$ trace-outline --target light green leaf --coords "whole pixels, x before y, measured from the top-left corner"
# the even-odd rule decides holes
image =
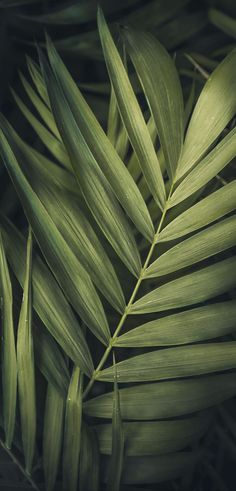
[[[33,114],[24,103],[16,93],[12,89],[12,93],[16,102],[18,106],[29,123],[33,128],[38,136],[49,151],[62,165],[71,170],[70,160],[69,162],[69,157],[62,142],[57,139]]]
[[[141,266],[139,254],[131,229],[121,208],[107,180],[98,165],[84,139],[77,124],[60,87],[52,73],[50,72],[46,63],[44,63],[45,76],[52,106],[59,129],[68,150],[75,173],[82,193],[96,221],[116,252],[127,267],[134,275],[138,276]]]
[[[63,238],[40,200],[34,192],[20,168],[2,132],[1,137],[1,146],[2,156],[6,166],[12,178],[16,188],[38,241],[41,249],[55,274],[74,307],[78,312],[84,321],[94,333],[103,343],[107,343],[110,337],[109,330],[103,307],[89,276],[77,259]]]
[[[109,75],[116,97],[119,110],[133,148],[137,155],[139,162],[148,185],[153,196],[158,205],[163,208],[165,201],[165,190],[159,162],[154,149],[146,124],[134,93],[126,71],[108,28],[101,9],[98,9],[98,27],[104,55]]]
[[[72,202],[70,193],[60,192],[52,185],[49,189],[43,188],[40,184],[38,191],[43,202],[46,208],[60,232],[74,253],[90,276],[96,286],[103,294],[108,301],[113,305],[115,309],[122,313],[125,308],[125,299],[117,276],[110,260],[99,240],[90,223],[83,213],[79,205],[75,200]]]
[[[236,284],[235,270],[236,264],[236,256],[203,268],[171,281],[155,289],[138,300],[131,306],[130,314],[139,314],[163,311],[195,304],[200,303],[231,290]]]
[[[231,342],[211,343],[192,345],[180,347],[157,350],[130,358],[116,364],[117,374],[120,383],[152,381],[183,377],[188,377],[221,371],[230,370],[236,367],[236,341]],[[113,366],[98,372],[97,380],[112,382]]]
[[[35,335],[35,355],[36,363],[38,367],[41,371],[49,383],[57,390],[61,397],[66,398],[68,388],[69,384],[69,372],[63,355],[55,341],[52,336],[48,333],[43,325],[37,321]],[[35,320],[34,323],[35,326]]]
[[[50,384],[48,384],[47,391],[45,408],[43,432],[43,467],[45,478],[47,491],[53,491],[55,488],[55,484],[58,472],[59,466],[62,443],[63,431],[64,401],[56,389]]]
[[[26,470],[30,475],[35,450],[36,434],[36,403],[35,380],[34,353],[32,326],[32,303],[31,282],[32,260],[32,233],[30,228],[27,245],[27,254],[24,287],[23,297],[19,320],[17,336],[17,356],[18,380],[21,426],[22,438]]]
[[[169,203],[170,206],[174,206],[181,202],[199,189],[204,186],[220,172],[224,169],[224,168],[236,155],[236,130],[234,127],[227,135],[204,159],[200,161],[197,165],[185,178],[177,187],[171,197]]]
[[[236,244],[236,214],[211,226],[183,241],[171,248],[152,263],[147,269],[144,277],[147,278],[158,277],[189,266],[232,247]]]
[[[23,86],[30,100],[38,112],[44,122],[49,129],[60,142],[61,139],[56,124],[51,111],[47,106],[37,94],[33,88],[26,79],[20,71],[20,78]]]
[[[97,439],[94,430],[83,421],[82,428],[81,450],[80,457],[79,480],[79,487],[80,491],[99,491],[99,452]]]
[[[50,108],[50,104],[48,95],[44,80],[38,64],[33,60],[27,56],[26,55],[27,64],[30,75],[39,94],[46,105]]]
[[[157,319],[151,321],[137,327],[118,337],[115,343],[116,347],[149,347],[187,344],[217,337],[224,336],[234,331],[236,323],[236,302],[230,302],[226,302],[218,303],[200,307]]]
[[[77,485],[79,465],[79,460],[81,441],[82,406],[83,375],[78,367],[74,367],[72,374],[67,396],[65,418],[64,442],[63,445],[63,486],[66,491],[77,491]]]
[[[88,146],[93,156],[112,188],[118,200],[138,229],[151,241],[154,234],[153,226],[145,203],[136,185],[125,166],[88,105],[82,95],[56,51],[51,42],[48,39],[48,54],[53,71],[60,86],[67,104],[63,109],[71,112],[70,121],[73,115],[77,125],[73,124],[75,134],[80,141],[78,142],[83,148]],[[81,165],[80,160],[72,162],[74,170],[80,180]],[[51,91],[51,96],[56,108],[60,101],[55,99],[53,92],[56,82],[54,82]],[[68,141],[70,142],[69,136],[67,135]]]
[[[68,356],[90,377],[93,370],[93,364],[89,350],[80,326],[73,313],[58,284],[47,267],[37,255],[34,255],[34,260],[32,276],[33,288],[33,306],[44,324],[49,331]],[[0,225],[7,256],[14,272],[22,288],[24,283],[25,259],[26,244],[22,236],[8,219],[0,216]]]
[[[41,153],[23,141],[3,115],[0,114],[0,122],[4,132],[10,144],[12,150],[21,164],[24,171],[29,178],[33,175],[37,176],[41,175],[45,185],[51,182],[60,189],[68,191],[74,195],[79,195],[78,190],[78,186],[74,177],[68,170],[58,165]]]
[[[126,446],[126,456],[132,456],[159,455],[176,451],[184,448],[198,439],[202,436],[208,425],[208,415],[205,413],[190,418],[173,421],[133,422],[124,423],[124,430]],[[101,454],[111,454],[112,440],[112,424],[103,424],[96,427],[100,448]]]
[[[185,211],[166,226],[160,233],[157,241],[166,241],[173,240],[182,236],[186,235],[215,221],[234,210],[236,207],[236,179],[220,189],[211,194],[194,205]]]
[[[188,414],[217,405],[236,394],[236,374],[226,373],[225,374],[179,380],[137,385],[119,390],[120,398],[121,415],[123,420],[149,420],[164,419]],[[84,403],[84,412],[89,416],[100,418],[112,418],[113,396],[113,391],[89,400]]]
[[[233,50],[216,68],[207,81],[198,99],[189,124],[178,169],[178,179],[193,167],[196,162],[202,157],[207,150],[215,141],[234,115],[236,111],[236,101],[234,95],[236,87],[235,71],[236,67],[236,50]]]
[[[0,286],[1,302],[2,324],[1,352],[2,354],[2,388],[3,410],[3,423],[5,434],[5,443],[8,449],[12,444],[14,434],[16,411],[17,385],[17,366],[15,340],[13,318],[13,302],[12,287],[1,232],[0,233]]]
[[[149,34],[128,29],[124,29],[123,33],[126,43],[128,52],[134,65],[150,107],[156,126],[162,149],[164,154],[168,172],[170,177],[174,176],[182,146],[183,138],[183,97],[179,77],[173,61],[163,46],[153,37]]]
[[[120,403],[115,364],[115,355],[113,351],[114,377],[114,392],[113,399],[112,422],[112,426],[111,433],[112,431],[111,444],[111,455],[109,463],[108,478],[107,489],[110,491],[119,491],[120,487],[123,464],[124,452],[124,446],[125,442],[124,437],[124,433],[120,410]]]

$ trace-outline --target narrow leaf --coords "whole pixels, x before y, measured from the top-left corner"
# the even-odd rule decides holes
[[[46,63],[44,63],[44,71],[50,98],[52,106],[59,129],[71,159],[71,162],[80,187],[81,192],[96,221],[116,252],[127,267],[134,275],[138,275],[140,270],[141,266],[138,250],[130,228],[125,216],[117,201],[107,180],[98,165],[85,141],[60,87],[55,78],[50,71]]]
[[[191,413],[217,405],[224,401],[234,396],[236,392],[236,375],[231,373],[225,373],[225,374],[191,378],[182,380],[178,379],[174,381],[166,381],[148,384],[141,384],[119,390],[121,414],[123,420],[151,420],[171,418]],[[112,418],[113,398],[113,391],[89,400],[84,403],[84,412],[89,416],[100,418]]]
[[[26,470],[30,475],[35,450],[36,430],[36,404],[35,381],[34,352],[32,326],[32,303],[31,282],[32,260],[32,233],[30,228],[27,245],[27,255],[25,276],[23,297],[18,326],[17,343],[17,355],[18,377],[19,396],[21,424],[22,438]]]
[[[44,254],[59,282],[62,286],[74,307],[97,337],[105,344],[110,337],[107,322],[102,305],[89,276],[80,264],[63,238],[40,200],[33,191],[20,168],[2,132],[1,139],[1,147],[3,159],[17,189],[29,220],[33,227],[34,233]]]
[[[207,258],[223,251],[236,245],[236,214],[209,227],[169,249],[149,266],[146,271],[145,278],[158,277],[192,265]]]
[[[12,444],[14,434],[16,411],[17,383],[17,366],[15,340],[13,317],[13,304],[12,287],[1,232],[0,233],[0,285],[1,301],[2,323],[2,344],[1,348],[2,356],[2,388],[3,410],[3,422],[5,434],[5,443],[8,449]]]
[[[152,381],[183,377],[189,377],[201,375],[214,372],[229,370],[236,368],[236,341],[230,342],[210,343],[158,350],[136,356],[116,364],[117,373],[120,383]],[[99,372],[97,378],[98,380],[112,382],[113,380],[113,368],[110,367]]]
[[[119,491],[120,489],[124,452],[124,433],[120,410],[119,390],[118,388],[116,372],[115,363],[115,356],[113,351],[114,377],[114,391],[113,400],[112,423],[112,429],[111,456],[109,464],[108,479],[107,487],[109,491]]]
[[[204,186],[220,172],[224,169],[224,168],[236,155],[236,130],[234,127],[227,135],[204,159],[200,161],[197,165],[185,178],[177,187],[172,195],[169,203],[172,207],[181,202],[199,189]]]
[[[79,487],[80,491],[99,491],[99,463],[99,453],[98,444],[95,432],[90,426],[83,422],[82,427],[81,451],[80,456],[79,481]]]
[[[47,44],[49,57],[52,68],[58,82],[59,82],[69,108],[83,137],[81,143],[86,144],[89,148],[101,170],[111,186],[118,200],[138,229],[151,241],[153,237],[154,231],[152,223],[145,203],[136,185],[118,154],[93,113],[83,97],[79,89],[73,80],[49,39]],[[72,162],[75,172],[80,163]],[[52,97],[55,85],[55,81],[51,91]],[[78,129],[73,131],[78,132]]]
[[[165,49],[159,42],[159,41],[149,34],[128,29],[124,29],[123,34],[125,39],[128,52],[134,65],[150,107],[156,126],[162,149],[164,154],[168,172],[172,178],[174,175],[182,146],[183,138],[183,97],[178,74],[173,61]]]
[[[81,328],[58,284],[49,270],[49,269],[37,255],[35,254],[32,274],[33,290],[33,302],[34,308],[49,331],[68,356],[90,377],[93,372],[93,364],[91,356]],[[25,257],[26,244],[18,230],[8,220],[2,216],[0,218],[0,225],[8,259],[17,278],[22,287],[24,283]]]
[[[56,480],[59,468],[59,464],[61,452],[63,432],[64,400],[51,384],[48,384],[44,417],[43,438],[43,467],[45,478],[47,491],[54,491]]]
[[[140,165],[144,174],[151,192],[158,205],[162,208],[165,202],[165,190],[159,162],[154,149],[146,124],[134,93],[126,71],[108,28],[100,7],[98,10],[98,27],[104,55],[111,82],[116,96],[117,102],[122,119],[132,145],[138,157]]]
[[[234,210],[236,207],[236,180],[226,185],[222,188],[216,191],[200,201],[185,211],[166,226],[160,233],[157,241],[165,241],[173,240],[182,236],[186,235],[215,221]]]
[[[135,302],[131,308],[130,314],[139,314],[163,311],[195,304],[200,303],[231,290],[236,284],[235,272],[236,262],[236,256],[211,265],[171,281],[155,289]]]
[[[146,323],[137,327],[118,337],[114,346],[125,347],[148,347],[186,344],[201,341],[226,335],[233,332],[236,320],[236,302],[226,302],[218,303],[200,307],[157,319]]]
[[[55,137],[34,115],[28,108],[16,93],[12,91],[15,100],[18,106],[29,123],[33,128],[38,136],[49,151],[59,162],[67,168],[71,170],[70,160],[69,162],[69,157],[62,142]]]
[[[66,491],[77,491],[77,485],[79,465],[79,460],[81,441],[82,408],[83,375],[81,373],[79,367],[74,367],[68,391],[67,399],[66,403],[65,424],[63,451],[63,486]]]
[[[123,423],[124,429],[126,445],[126,455],[130,456],[159,455],[165,453],[173,452],[184,448],[201,437],[208,425],[208,415],[204,413],[198,416],[174,421],[134,422]],[[96,426],[100,447],[101,454],[111,454],[112,446],[112,424],[103,424]]]
[[[203,156],[206,151],[215,141],[234,115],[236,111],[236,103],[234,95],[236,87],[235,73],[236,65],[236,50],[233,50],[216,68],[207,81],[198,99],[189,124],[182,153],[179,164],[178,171],[178,179],[193,167],[196,162]]]

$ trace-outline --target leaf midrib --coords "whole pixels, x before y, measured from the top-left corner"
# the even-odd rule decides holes
[[[130,312],[132,306],[141,284],[145,276],[146,269],[147,269],[156,245],[158,244],[158,237],[161,231],[162,226],[167,212],[169,208],[169,203],[175,184],[175,180],[174,178],[165,204],[163,209],[161,218],[154,236],[153,241],[151,245],[143,266],[140,271],[140,274],[134,287],[133,291],[127,304],[123,314],[117,326],[113,335],[110,340],[108,345],[90,380],[88,384],[83,393],[83,400],[86,398],[93,386],[97,378],[99,373],[102,369],[116,343],[116,340],[121,331],[126,320]]]

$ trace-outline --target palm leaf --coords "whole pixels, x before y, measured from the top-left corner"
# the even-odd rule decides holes
[[[44,424],[44,472],[48,490],[58,485],[62,431],[65,436],[63,461],[64,487],[74,489],[78,486],[96,491],[104,485],[117,490],[131,484],[145,486],[186,475],[186,466],[191,474],[201,455],[196,449],[208,444],[204,436],[211,422],[215,406],[235,395],[235,343],[234,339],[235,301],[229,299],[235,286],[233,247],[235,243],[235,181],[224,182],[219,174],[235,158],[235,130],[226,128],[236,111],[234,91],[235,50],[211,73],[193,110],[193,94],[184,116],[182,91],[175,65],[160,43],[148,35],[129,29],[123,32],[135,71],[130,80],[140,79],[141,85],[136,93],[127,74],[128,63],[123,63],[103,16],[99,9],[99,33],[111,83],[110,112],[106,135],[50,41],[46,40],[48,60],[40,53],[41,68],[29,61],[29,67],[35,89],[22,77],[23,84],[30,99],[43,121],[43,126],[61,145],[70,168],[63,168],[45,155],[45,149],[37,151],[23,141],[5,120],[1,118],[1,144],[3,160],[14,184],[42,254],[42,259],[35,252],[32,275],[34,308],[41,320],[36,317],[34,339],[39,367],[49,383]],[[6,255],[20,283],[24,283],[25,255],[22,238],[5,218],[0,223]],[[80,51],[90,50],[92,57],[101,56],[97,32],[82,35],[85,44]],[[40,136],[42,122],[28,108],[20,105]],[[177,43],[200,28],[193,13],[193,21],[188,32],[178,32]],[[183,25],[183,19],[177,18],[161,28],[162,35]],[[71,39],[62,46],[76,52],[78,46]],[[68,390],[65,429],[63,423],[64,398]],[[85,374],[89,379],[82,395],[82,378]],[[55,455],[52,454],[53,436],[56,432]],[[156,21],[151,18],[144,23],[153,27]],[[86,340],[78,322],[85,324]],[[184,125],[188,119],[189,125],[184,139]],[[117,358],[111,364],[111,354],[114,350]],[[173,1],[169,3],[173,12],[177,7]],[[20,257],[15,243],[19,237]],[[137,23],[145,10],[140,8]],[[108,92],[106,83],[100,90]],[[110,392],[110,383],[114,383],[114,391]],[[94,370],[92,356],[97,363]],[[79,319],[75,318],[71,305]],[[163,14],[162,19],[171,19]]]
[[[16,410],[17,382],[17,366],[14,329],[12,307],[13,309],[13,302],[12,287],[1,233],[0,234],[0,278],[1,288],[2,304],[1,308],[2,312],[2,375],[3,397],[3,415],[6,445],[9,449],[11,447],[14,433]]]
[[[36,435],[36,404],[35,381],[34,353],[32,329],[32,305],[31,282],[32,260],[32,233],[30,229],[27,245],[27,252],[26,267],[23,297],[19,320],[17,336],[17,357],[18,379],[20,410],[23,446],[25,458],[25,465],[27,471],[30,475],[32,466],[35,449]]]

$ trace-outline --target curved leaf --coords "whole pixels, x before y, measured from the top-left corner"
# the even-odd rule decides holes
[[[234,210],[236,207],[236,179],[230,183],[206,197],[185,211],[166,226],[160,233],[158,237],[158,241],[162,241],[173,240],[182,236],[186,235],[215,221]]]
[[[5,434],[5,443],[8,449],[12,444],[14,434],[16,411],[17,387],[17,365],[13,316],[13,306],[12,287],[1,232],[0,233],[0,284],[1,302],[2,324],[2,344],[1,348],[2,356],[2,386],[3,392],[2,396],[3,402],[3,423]]]
[[[155,289],[138,300],[130,307],[130,314],[140,314],[163,311],[195,304],[202,302],[231,290],[236,284],[235,272],[236,262],[236,257],[234,257],[206,267],[171,281]]]
[[[128,29],[124,29],[123,34],[125,39],[128,52],[134,65],[150,107],[156,126],[162,149],[164,154],[168,172],[172,178],[174,175],[177,164],[182,147],[183,139],[183,99],[181,87],[177,71],[171,58],[159,41],[149,34]]]
[[[155,200],[162,209],[165,202],[165,189],[159,163],[144,119],[124,66],[115,45],[108,28],[101,9],[98,9],[98,27],[104,55],[109,75],[116,97],[119,110],[133,148],[136,153],[143,172],[150,190]]]
[[[230,302],[226,302],[218,303],[196,308],[154,320],[137,327],[120,336],[116,339],[115,346],[122,347],[144,347],[176,345],[186,344],[227,335],[234,330],[236,319],[236,302]]]
[[[234,95],[236,87],[235,73],[236,65],[236,49],[234,49],[216,68],[207,81],[199,97],[194,110],[188,127],[183,149],[178,168],[178,179],[193,167],[196,162],[200,159],[220,134],[235,114],[236,110],[236,103]]]
[[[180,380],[159,382],[150,384],[141,384],[119,390],[121,414],[123,420],[149,420],[164,419],[188,414],[217,405],[236,394],[236,374],[225,374]],[[89,416],[100,418],[112,418],[113,397],[113,393],[110,392],[100,396],[95,397],[84,403],[84,412]]]
[[[94,158],[104,174],[121,204],[139,230],[151,241],[154,234],[154,229],[145,203],[136,185],[125,166],[88,105],[82,95],[79,89],[73,80],[49,39],[47,44],[50,61],[53,71],[60,86],[70,111],[76,121],[77,131],[74,124],[74,131],[81,140],[81,144],[88,146]],[[78,165],[78,179],[80,179],[79,174],[79,162],[72,162],[75,173]],[[53,91],[55,87],[55,81],[51,91],[51,97],[53,97]],[[55,106],[57,102],[54,94],[53,102]]]
[[[74,255],[63,238],[40,200],[34,192],[26,179],[17,162],[2,132],[1,137],[1,145],[2,157],[20,196],[28,217],[41,248],[45,256],[70,300],[83,319],[94,333],[102,342],[106,343],[110,336],[106,319],[102,305],[89,276]]]
[[[171,248],[152,263],[150,265],[147,269],[144,277],[147,278],[158,277],[192,265],[207,258],[223,251],[236,245],[236,214],[211,226],[183,241]]]
[[[228,370],[236,368],[236,341],[230,342],[210,343],[158,350],[133,357],[116,364],[117,375],[120,383],[151,381],[200,375],[208,373]],[[113,382],[113,366],[98,372],[97,380]]]

